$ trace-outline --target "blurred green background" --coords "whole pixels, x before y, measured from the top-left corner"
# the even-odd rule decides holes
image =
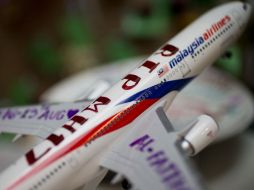
[[[0,0],[0,84],[1,88],[0,95],[0,106],[34,103],[38,101],[39,95],[56,82],[76,72],[101,64],[138,55],[149,54],[200,15],[211,8],[226,1],[222,0],[177,0],[112,0],[108,1],[104,0],[45,0],[41,1],[25,0]],[[254,30],[253,26],[254,20],[252,15],[248,28],[240,41],[236,44],[218,61],[217,65],[227,71],[232,73],[245,83],[250,89],[254,89],[253,61],[254,39],[253,35]]]

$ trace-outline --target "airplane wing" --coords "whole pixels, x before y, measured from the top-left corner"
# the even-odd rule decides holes
[[[0,133],[3,132],[12,133],[20,135],[32,135],[40,137],[45,138],[52,132],[57,128],[63,124],[75,114],[83,108],[85,108],[91,101],[82,101],[80,102],[69,103],[53,104],[49,104],[29,106],[5,108],[0,109]]]
[[[179,141],[179,137],[173,128],[164,112],[162,107],[158,108],[155,107],[148,112],[140,119],[134,122],[130,131],[123,139],[118,139],[117,141],[103,159],[101,165],[126,177],[130,181],[133,186],[133,189],[146,190],[152,190],[156,189],[161,190],[197,190],[204,189],[200,181],[200,178],[186,154],[180,146]]]

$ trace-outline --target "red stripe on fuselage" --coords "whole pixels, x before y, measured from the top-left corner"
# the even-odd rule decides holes
[[[148,108],[158,100],[159,99],[146,99],[127,108],[120,112],[112,116],[98,125],[94,128],[84,135],[74,140],[69,144],[61,149],[50,157],[41,162],[38,166],[35,166],[29,171],[24,175],[15,181],[12,185],[7,188],[7,190],[11,190],[13,189],[29,178],[45,168],[54,162],[72,151],[85,144],[86,144],[87,142],[89,147],[89,142],[93,143],[94,140],[99,137],[112,132],[123,127],[127,125],[135,119],[141,114]]]

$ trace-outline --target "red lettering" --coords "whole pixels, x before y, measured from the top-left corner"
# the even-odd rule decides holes
[[[171,56],[175,54],[179,49],[176,47],[170,44],[167,44],[160,49],[161,51],[155,54],[159,54],[159,53],[163,56]]]
[[[74,132],[77,130],[73,128],[73,126],[75,123],[79,123],[80,125],[84,124],[87,120],[86,118],[79,116],[73,116],[71,120],[73,121],[71,125],[66,124],[62,127],[68,130],[73,133]],[[62,135],[57,135],[53,133],[47,137],[47,140],[51,141],[55,146],[59,145],[64,139],[64,136]]]
[[[210,36],[214,35],[213,34],[213,31],[211,27],[209,30],[209,32],[211,35]]]
[[[84,124],[87,120],[87,119],[81,116],[75,115],[76,116],[72,117],[70,121],[73,121],[70,125],[66,124],[62,127],[64,128],[71,132],[72,133],[73,133],[77,130],[73,128],[73,126],[75,123],[79,123],[80,125]]]
[[[109,98],[100,96],[97,100],[96,100],[89,106],[85,109],[82,111],[87,110],[89,110],[94,112],[98,112],[98,106],[100,105],[104,105],[108,104],[111,100]],[[70,121],[73,121],[70,125],[66,124],[62,127],[73,133],[77,130],[72,126],[76,123],[80,124],[81,125],[85,123],[88,119],[85,118],[81,116],[76,115],[72,117]],[[32,165],[45,155],[51,150],[51,147],[50,147],[47,149],[41,154],[39,156],[35,156],[34,150],[33,149],[28,152],[25,156],[29,165]],[[60,134],[61,135],[53,134],[52,134],[47,137],[47,140],[51,142],[56,146],[60,144],[64,139],[65,138],[64,135]],[[89,107],[92,106],[93,106],[93,108]]]
[[[65,136],[61,135],[52,134],[48,136],[47,139],[48,140],[50,141],[56,146],[61,143],[64,139],[64,137]]]
[[[36,162],[42,157],[46,154],[52,149],[50,148],[47,149],[47,150],[43,152],[40,156],[36,157],[33,150],[31,150],[25,154],[25,156],[29,165],[32,165]]]
[[[226,23],[226,18],[223,18],[221,21],[222,25],[224,26]]]
[[[127,80],[122,86],[123,89],[125,90],[129,90],[136,86],[139,82],[141,79],[141,78],[136,75],[130,74],[129,74],[122,79],[122,80],[127,79]],[[129,85],[127,85],[131,82],[135,84]]]
[[[109,98],[101,96],[102,97],[100,97],[96,100],[89,106],[82,111],[86,110],[89,110],[97,113],[98,111],[98,105],[107,105],[111,100]],[[92,106],[93,106],[93,108],[89,107]],[[100,103],[95,103],[98,102]]]
[[[209,36],[206,32],[203,34],[203,38],[206,40],[210,39],[209,38]]]
[[[215,27],[216,31],[216,33],[219,29],[216,23],[213,25]]]
[[[218,22],[217,23],[218,28],[219,26],[219,29],[223,27],[223,23],[220,21]]]
[[[228,23],[231,19],[230,16],[226,15],[225,17],[228,21]]]
[[[140,67],[143,67],[141,66],[148,68],[149,69],[149,73],[151,73],[159,64],[158,62],[157,64],[151,61],[148,60],[144,62]]]
[[[213,23],[212,28],[215,34],[217,32],[217,28],[215,23],[214,25]]]

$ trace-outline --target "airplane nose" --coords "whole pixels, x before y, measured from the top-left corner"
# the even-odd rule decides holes
[[[252,7],[249,3],[245,2],[239,2],[238,4],[238,8],[233,11],[233,15],[238,23],[240,27],[240,30],[243,30],[248,22],[250,18],[252,9]]]
[[[251,12],[252,8],[250,4],[245,2],[242,4],[242,7],[244,11],[246,14],[247,21],[249,19]]]
[[[248,3],[244,2],[242,7],[245,11],[249,11],[250,8],[251,10],[251,5]]]

